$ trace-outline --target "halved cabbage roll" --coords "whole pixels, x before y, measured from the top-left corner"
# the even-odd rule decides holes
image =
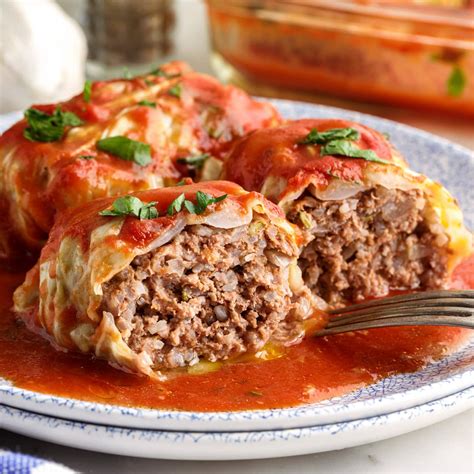
[[[400,155],[383,135],[363,125],[341,120],[319,120],[307,119],[290,122],[273,129],[256,131],[237,142],[224,167],[222,178],[234,181],[248,190],[258,191],[282,207],[289,221],[298,225],[304,233],[304,243],[299,261],[305,283],[318,295],[331,305],[338,305],[374,296],[382,296],[393,290],[403,289],[418,290],[441,288],[445,286],[454,267],[472,251],[472,235],[464,228],[461,210],[453,197],[439,184],[410,170]]]
[[[0,226],[0,257],[7,257],[20,247],[21,240],[31,249],[41,248],[52,225],[56,211],[76,206],[96,198],[155,188],[172,183],[200,168],[206,159],[223,154],[234,139],[256,128],[268,126],[278,122],[278,114],[270,104],[257,102],[242,91],[231,86],[224,86],[211,77],[196,73],[183,63],[175,62],[163,66],[147,75],[132,78],[90,83],[86,83],[83,93],[62,104],[34,106],[24,113],[26,117],[0,136],[0,208],[4,217]]]
[[[290,344],[298,342],[304,334],[305,327],[319,323],[318,302],[304,284],[297,264],[299,231],[297,227],[287,222],[279,208],[255,192],[248,193],[234,183],[210,182],[147,191],[119,198],[97,200],[60,215],[41,254],[40,260],[14,294],[14,309],[30,327],[40,331],[62,348],[91,353],[123,368],[149,375],[160,375],[160,371],[194,365],[201,360],[216,361],[258,351],[267,343]]]

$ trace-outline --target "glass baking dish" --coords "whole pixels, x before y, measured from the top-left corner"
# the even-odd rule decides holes
[[[419,1],[383,1],[271,0],[207,0],[214,58],[213,62],[221,79],[239,83],[252,90],[253,85],[271,85],[284,90],[316,93],[364,101],[436,110],[474,117],[474,10],[472,2],[460,0],[422,2],[439,5],[433,6],[419,5]]]

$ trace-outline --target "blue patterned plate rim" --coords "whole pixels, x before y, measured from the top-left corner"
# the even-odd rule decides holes
[[[474,386],[431,401],[402,410],[386,414],[335,423],[287,429],[279,429],[256,431],[250,432],[263,436],[267,435],[276,436],[285,433],[299,433],[317,431],[329,431],[334,434],[339,429],[346,429],[348,425],[357,426],[364,424],[373,425],[382,420],[387,423],[392,418],[398,418],[408,415],[413,416],[425,412],[431,413],[435,410],[443,407],[455,405],[458,401],[467,402],[474,400]],[[127,427],[105,425],[94,423],[87,423],[40,414],[0,404],[0,412],[8,413],[12,416],[22,416],[36,418],[37,420],[60,424],[82,430],[88,427],[110,433],[127,434],[134,431],[159,436],[167,434],[173,437],[183,435],[196,436],[202,439],[206,436],[215,437],[226,437],[230,436],[238,439],[251,433],[247,431],[231,431],[227,432],[217,431],[210,431],[206,433],[189,431],[176,431],[145,429],[131,429]],[[465,404],[464,409],[472,408],[469,404]]]
[[[3,419],[5,428],[21,434],[68,446],[113,454],[165,459],[194,460],[237,460],[270,458],[314,453],[345,448],[382,440],[418,429],[443,420],[460,413],[472,407],[473,388],[444,398],[394,413],[340,423],[285,430],[234,432],[195,432],[147,430],[137,430],[120,427],[103,426],[49,417],[0,405],[0,415]]]

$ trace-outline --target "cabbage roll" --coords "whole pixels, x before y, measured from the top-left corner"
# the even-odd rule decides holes
[[[363,125],[343,120],[304,119],[290,122],[272,129],[254,131],[237,142],[225,163],[221,178],[236,182],[248,190],[260,192],[283,209],[289,221],[299,226],[304,235],[299,264],[305,282],[315,294],[333,306],[385,295],[394,290],[424,290],[442,288],[448,285],[451,271],[472,250],[472,236],[464,226],[462,213],[456,201],[443,186],[409,169],[405,161],[385,136]]]
[[[247,192],[233,183],[211,182],[151,190],[116,198],[100,199],[60,214],[37,263],[14,294],[14,309],[30,328],[44,335],[60,348],[91,353],[125,369],[152,376],[162,377],[176,369],[192,366],[202,361],[215,362],[261,351],[269,344],[282,346],[299,342],[308,328],[322,324],[324,319],[320,310],[324,305],[304,285],[297,262],[301,234],[297,227],[287,222],[279,208],[256,192]]]

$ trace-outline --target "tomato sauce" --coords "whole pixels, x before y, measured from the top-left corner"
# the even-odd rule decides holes
[[[162,67],[164,74],[151,74],[129,80],[116,80],[93,83],[88,101],[82,93],[63,103],[31,106],[36,110],[52,115],[58,106],[62,112],[73,112],[83,122],[81,126],[71,127],[64,135],[51,142],[31,141],[23,133],[31,125],[25,118],[0,135],[0,174],[2,178],[0,209],[5,217],[0,224],[0,258],[15,258],[27,248],[36,253],[44,244],[58,212],[76,207],[95,199],[155,188],[165,184],[175,183],[192,172],[176,160],[198,153],[204,153],[219,157],[227,151],[233,140],[256,128],[266,127],[280,122],[279,114],[271,104],[256,101],[244,92],[231,86],[224,86],[211,77],[190,71],[184,63],[174,62]],[[150,162],[144,166],[97,147],[98,140],[112,135],[122,136],[150,145]],[[146,97],[156,102],[154,107],[140,106],[140,101]],[[170,87],[181,85],[179,97],[169,94]],[[172,118],[175,125],[172,131],[168,129],[168,121]]]
[[[362,182],[367,161],[359,159],[342,158],[329,155],[321,155],[321,147],[301,143],[313,129],[322,132],[333,129],[354,128],[359,134],[359,138],[353,142],[360,149],[373,151],[379,159],[394,163],[394,151],[387,140],[378,132],[351,121],[336,119],[301,119],[292,121],[277,127],[256,130],[238,141],[224,164],[223,176],[228,180],[239,184],[248,190],[261,191],[264,183],[269,176],[283,178],[288,181],[287,192],[296,191],[310,182],[324,186],[328,184],[330,177],[335,177],[351,182]]]
[[[319,338],[308,337],[300,344],[286,349],[278,359],[224,364],[218,371],[197,375],[183,375],[164,382],[160,382],[114,369],[105,362],[85,355],[57,351],[45,340],[25,328],[10,311],[12,291],[23,281],[23,273],[9,273],[2,271],[0,275],[0,376],[9,379],[18,387],[45,393],[91,401],[129,406],[199,411],[237,410],[286,407],[313,402],[344,394],[394,374],[415,371],[425,366],[427,362],[441,358],[468,339],[470,331],[465,329],[440,327],[414,327],[386,328]],[[474,255],[458,267],[453,277],[453,287],[474,289]]]

